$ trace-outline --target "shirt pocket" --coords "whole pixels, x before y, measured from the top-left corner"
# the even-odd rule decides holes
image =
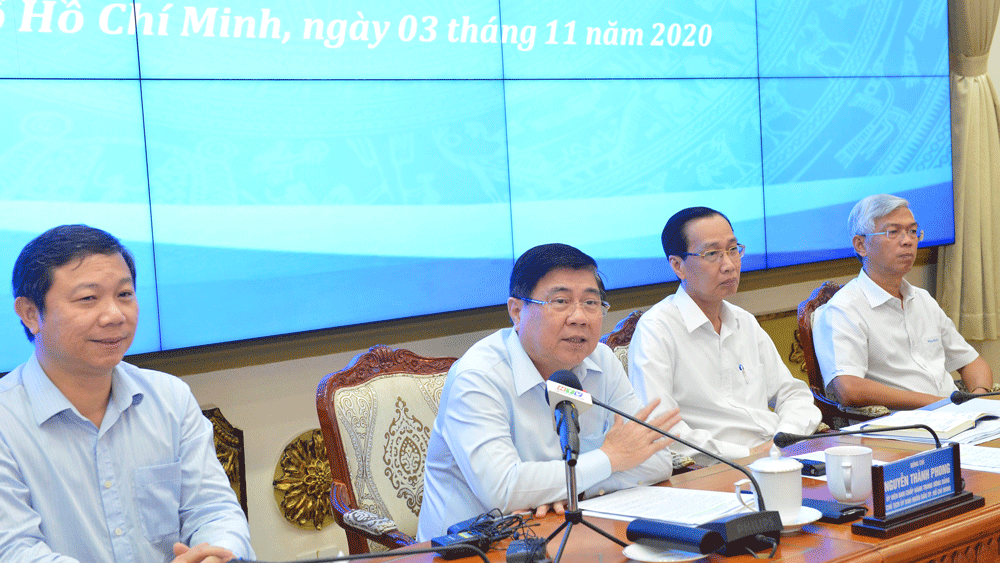
[[[180,522],[179,518],[182,466],[180,460],[172,463],[162,465],[142,467],[134,469],[134,480],[138,507],[146,539],[155,544],[164,543],[164,540],[174,540],[179,537]]]
[[[769,398],[764,379],[763,369],[755,362],[737,364],[733,372],[733,376],[735,395],[734,399],[738,401],[753,407],[767,409]]]

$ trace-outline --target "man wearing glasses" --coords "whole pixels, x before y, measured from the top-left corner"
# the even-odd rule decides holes
[[[700,206],[681,210],[669,219],[662,233],[662,245],[673,271],[681,281],[678,289],[641,316],[629,347],[629,376],[641,401],[660,399],[660,410],[679,407],[682,421],[673,429],[677,436],[731,461],[768,448],[775,432],[812,433],[822,417],[806,384],[791,375],[772,342],[752,314],[723,300],[737,292],[744,246],[739,244],[728,219],[718,211]],[[715,463],[711,459],[678,443],[670,447],[704,464]]]
[[[508,308],[513,327],[496,332],[473,345],[450,369],[430,437],[417,539],[423,541],[445,534],[447,527],[497,508],[504,513],[534,510],[539,517],[551,510],[562,513],[567,495],[566,470],[544,383],[555,371],[572,370],[580,380],[583,388],[602,401],[667,431],[679,421],[676,408],[652,419],[648,417],[658,402],[643,407],[635,395],[619,360],[599,339],[603,318],[609,307],[594,259],[577,249],[563,244],[548,244],[529,249],[516,261],[511,275]],[[662,481],[672,474],[672,462],[667,439],[634,423],[626,423],[602,408],[592,408],[579,414],[580,453],[576,467],[578,491],[598,493]]]
[[[915,409],[937,401],[957,390],[949,371],[957,370],[970,391],[976,393],[990,392],[993,384],[992,375],[987,364],[957,331],[953,323],[927,291],[909,284],[903,277],[913,268],[918,242],[924,238],[906,200],[889,194],[878,194],[864,198],[855,205],[848,219],[854,249],[863,266],[857,278],[849,282],[815,313],[813,338],[818,361],[828,393],[846,407],[883,405],[891,409]]]

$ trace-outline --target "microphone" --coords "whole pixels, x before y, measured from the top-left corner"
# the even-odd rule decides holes
[[[562,453],[563,457],[569,465],[574,466],[578,459],[580,447],[579,436],[580,427],[578,417],[578,413],[593,406],[579,389],[570,388],[551,377],[546,382],[546,400],[552,409],[555,428],[559,434]],[[577,377],[571,372],[564,369],[552,375],[564,373],[578,381]]]
[[[583,413],[594,405],[593,404],[590,394],[580,390],[579,383],[579,379],[570,370],[561,370],[554,373],[546,382],[546,399],[552,410],[553,417],[556,413],[556,406],[564,401],[573,404],[579,413]],[[567,378],[567,373],[570,378],[569,382],[575,381],[578,387],[573,387],[566,384]]]
[[[780,432],[776,433],[773,439],[774,444],[780,448],[784,448],[793,444],[806,440],[844,435],[865,434],[871,434],[898,430],[919,428],[924,429],[930,433],[934,439],[936,444],[936,448],[941,448],[941,442],[935,431],[927,425],[919,424],[914,425],[905,425],[881,428],[864,429],[848,431],[839,431],[821,434],[809,435],[803,435]]]
[[[572,466],[577,462],[580,448],[579,435],[580,428],[577,409],[570,401],[561,401],[556,407],[555,422],[560,438],[560,444],[564,459]]]
[[[1000,395],[1000,392],[992,392],[980,394],[976,394],[962,391],[954,391],[950,396],[951,402],[955,404],[961,404],[969,400],[976,398],[995,396]]]
[[[756,551],[768,548],[775,548],[780,541],[782,525],[778,511],[766,511],[762,492],[756,480],[748,470],[633,416],[598,400],[588,393],[582,390],[582,386],[576,375],[567,370],[560,370],[550,375],[548,382],[562,385],[576,391],[581,401],[601,407],[675,441],[691,448],[744,474],[751,482],[756,492],[759,512],[748,514],[738,514],[729,516],[704,524],[700,528],[717,532],[722,535],[723,545],[717,552],[727,556],[740,553],[745,549]]]

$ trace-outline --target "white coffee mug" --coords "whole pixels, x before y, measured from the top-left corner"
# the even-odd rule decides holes
[[[871,475],[872,461],[872,450],[867,446],[836,446],[825,450],[826,470],[829,491],[836,500],[848,504],[861,504],[871,495],[872,489]]]
[[[778,449],[773,447],[768,457],[758,459],[748,466],[754,478],[760,486],[766,509],[770,511],[778,511],[783,524],[788,525],[797,521],[802,505],[802,478],[801,474],[802,464],[793,458],[782,458]],[[742,486],[751,482],[747,478],[734,483],[735,493],[742,504],[752,510],[757,510],[756,491],[754,491],[752,506],[743,499]]]

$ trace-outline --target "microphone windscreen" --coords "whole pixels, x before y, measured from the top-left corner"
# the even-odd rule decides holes
[[[719,532],[653,520],[636,519],[629,524],[626,531],[627,540],[635,542],[642,540],[654,540],[657,546],[668,549],[705,554],[712,553],[723,547],[724,543],[722,536]]]
[[[566,370],[560,370],[553,373],[548,379],[548,381],[552,381],[577,390],[582,390],[582,385],[579,379],[572,371]]]
[[[950,396],[951,402],[955,404],[961,404],[971,399],[976,397],[976,395],[971,393],[960,391],[954,391]]]
[[[774,435],[773,444],[779,448],[784,448],[802,440],[803,436],[783,432],[779,432]]]

